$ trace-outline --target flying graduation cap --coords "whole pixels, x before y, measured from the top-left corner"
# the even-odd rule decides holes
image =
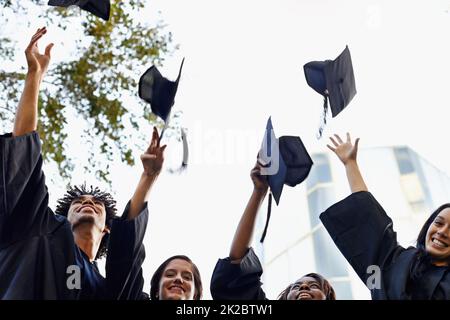
[[[91,13],[98,17],[99,17],[107,21],[109,20],[110,12],[110,0],[49,0],[48,5],[53,6],[64,7],[68,7],[74,5],[78,6],[82,9]]]
[[[174,81],[171,81],[165,78],[154,65],[147,69],[144,74],[140,77],[138,93],[140,98],[150,104],[152,112],[163,120],[165,124],[160,139],[162,139],[164,132],[169,126],[171,110],[174,104],[180,78],[184,62],[184,57],[179,70],[178,78]],[[187,167],[188,161],[188,148],[187,139],[185,131],[181,128],[181,137],[183,144],[183,161],[181,167],[183,169]]]
[[[304,65],[304,72],[308,85],[324,97],[323,113],[322,124],[320,125],[318,137],[320,140],[325,125],[328,109],[328,99],[329,101],[333,118],[337,116],[350,102],[356,93],[355,81],[350,52],[347,45],[344,50],[335,60],[315,61],[310,62]]]
[[[264,241],[267,231],[271,213],[272,195],[278,206],[284,185],[294,187],[304,181],[307,177],[313,164],[312,160],[301,140],[299,136],[283,136],[278,139],[276,139],[270,117],[267,122],[266,129],[261,149],[258,154],[258,161],[262,166],[261,175],[267,175],[267,178],[270,190],[266,223],[264,229],[260,242]]]

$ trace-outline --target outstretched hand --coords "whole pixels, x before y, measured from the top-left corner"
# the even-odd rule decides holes
[[[156,126],[153,130],[151,142],[145,153],[141,155],[141,159],[144,169],[144,174],[150,176],[154,176],[159,174],[162,168],[164,160],[164,151],[167,145],[160,146],[160,138]]]
[[[261,173],[261,165],[257,162],[254,167],[251,171],[250,175],[253,183],[254,185],[254,189],[258,191],[265,192],[266,192],[268,188],[268,184],[266,176],[262,176]]]
[[[25,51],[28,67],[28,72],[37,72],[44,75],[48,68],[49,63],[51,56],[51,50],[54,44],[50,43],[45,49],[44,55],[39,53],[38,45],[38,41],[47,31],[46,27],[38,29],[31,39],[30,42]]]
[[[338,134],[334,134],[334,137],[336,138],[330,137],[331,142],[333,143],[334,147],[327,145],[327,147],[335,153],[342,162],[345,165],[352,161],[356,161],[359,141],[359,138],[356,139],[354,145],[352,144],[350,135],[351,134],[347,133],[347,139],[344,143]]]

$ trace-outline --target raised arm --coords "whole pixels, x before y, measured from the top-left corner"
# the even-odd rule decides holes
[[[155,126],[153,131],[151,143],[145,153],[141,155],[141,159],[144,169],[130,202],[130,207],[128,215],[128,219],[131,220],[138,216],[142,210],[145,202],[146,202],[151,188],[159,175],[164,161],[164,151],[167,145],[161,146],[158,132]]]
[[[142,164],[144,169],[134,193],[127,208],[122,216],[127,219],[117,219],[113,222],[109,242],[107,259],[105,267],[109,293],[112,299],[119,299],[132,300],[141,298],[144,284],[142,265],[145,258],[145,249],[143,243],[148,221],[148,211],[145,205],[151,188],[156,180],[162,168],[164,156],[165,145],[161,147],[159,142],[160,140],[157,130],[154,128],[150,145],[141,157]]]
[[[357,137],[354,146],[351,141],[350,135],[351,134],[347,133],[347,139],[345,143],[337,134],[334,135],[335,139],[331,136],[330,139],[334,146],[327,145],[327,147],[335,153],[345,166],[348,182],[352,193],[363,191],[368,191],[367,187],[362,176],[357,163],[357,155],[359,140]]]
[[[28,66],[28,71],[26,76],[24,89],[20,99],[16,113],[13,131],[13,136],[20,136],[31,132],[37,130],[38,104],[38,99],[40,84],[47,70],[49,64],[51,51],[53,45],[52,43],[47,46],[44,54],[40,54],[37,46],[39,40],[47,31],[45,27],[38,29],[31,39],[29,44],[25,51],[26,58]]]
[[[260,262],[250,245],[254,228],[257,213],[264,199],[268,189],[268,183],[266,177],[261,175],[261,166],[258,162],[251,171],[250,175],[253,182],[254,188],[234,235],[229,255],[227,258],[218,260],[212,275],[210,288],[213,299],[218,300],[265,300],[266,296],[262,288],[261,277],[263,270]]]
[[[344,199],[334,204],[320,214],[320,220],[339,250],[356,272],[360,278],[371,290],[373,299],[389,299],[389,295],[394,291],[387,289],[398,286],[395,295],[402,294],[406,291],[402,286],[409,282],[407,274],[403,277],[399,275],[394,266],[398,258],[405,250],[398,243],[396,234],[393,229],[392,221],[372,194],[368,190],[357,164],[358,138],[353,146],[348,132],[345,143],[337,134],[329,138],[334,146],[326,145],[335,153],[345,166],[347,177],[352,193]],[[382,273],[375,277],[373,266],[381,268]],[[378,284],[374,285],[374,278]],[[391,281],[395,282],[393,286]]]
[[[45,184],[45,176],[42,170],[41,142],[38,135],[35,131],[37,126],[37,115],[39,86],[48,66],[52,44],[48,45],[44,55],[39,54],[37,44],[39,40],[46,32],[45,27],[37,30],[31,39],[25,51],[28,67],[24,89],[19,104],[17,108],[13,132],[0,136],[0,188],[1,192],[0,209],[0,247],[5,247],[12,243],[36,236],[47,234],[59,223],[52,212],[48,208],[48,190]]]
[[[229,256],[233,263],[238,263],[245,255],[250,245],[254,228],[257,213],[264,199],[268,189],[268,185],[266,177],[260,175],[261,166],[257,163],[251,171],[251,178],[253,182],[254,188],[250,198],[243,214],[236,230],[231,247]]]

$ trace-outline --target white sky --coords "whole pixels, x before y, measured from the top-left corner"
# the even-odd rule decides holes
[[[306,85],[302,65],[313,60],[333,59],[348,45],[351,51],[358,93],[348,107],[336,118],[329,121],[325,134],[350,132],[361,138],[360,147],[370,147],[384,145],[408,145],[439,168],[450,174],[450,153],[448,149],[448,118],[450,114],[448,96],[450,61],[450,47],[448,35],[450,28],[450,0],[343,1],[329,0],[296,1],[240,0],[154,0],[141,15],[150,19],[163,18],[181,49],[168,59],[160,72],[175,80],[182,57],[186,57],[175,106],[184,112],[181,124],[188,129],[191,157],[188,172],[180,176],[163,173],[152,191],[149,204],[151,215],[146,238],[145,291],[149,291],[150,277],[157,266],[171,254],[187,254],[199,265],[204,284],[204,298],[210,298],[209,281],[217,258],[226,256],[236,226],[252,189],[249,173],[260,145],[267,118],[271,115],[276,136],[299,135],[310,152],[325,151],[326,138],[319,141],[315,138],[322,109],[322,97]],[[140,172],[140,165],[130,169],[118,164],[111,175],[121,209],[132,194]],[[64,34],[49,33],[49,40],[66,42]],[[177,156],[177,144],[169,144],[169,158]],[[56,49],[54,63],[64,57]],[[61,194],[62,190],[54,190],[53,201]],[[38,27],[33,25],[25,39]],[[76,182],[86,180],[86,177],[77,177]]]

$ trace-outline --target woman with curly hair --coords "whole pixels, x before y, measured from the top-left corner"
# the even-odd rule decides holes
[[[37,132],[38,98],[40,84],[49,64],[52,44],[47,46],[44,54],[40,54],[37,45],[38,41],[47,31],[45,27],[37,30],[25,51],[28,67],[24,90],[17,109],[12,133],[0,136],[0,299],[138,299],[142,297],[143,281],[141,268],[145,255],[142,243],[148,220],[147,199],[150,189],[161,171],[165,146],[160,146],[158,131],[154,129],[150,145],[141,157],[143,171],[136,190],[120,218],[116,217],[116,202],[110,194],[94,187],[80,186],[70,187],[64,197],[59,200],[55,214],[48,206],[49,198],[42,166],[41,143]],[[96,263],[96,259],[106,256],[106,278],[99,273]]]
[[[324,277],[319,274],[315,273],[310,273],[305,275],[296,281],[285,288],[278,296],[278,300],[336,300],[335,293],[333,288],[328,281]]]

